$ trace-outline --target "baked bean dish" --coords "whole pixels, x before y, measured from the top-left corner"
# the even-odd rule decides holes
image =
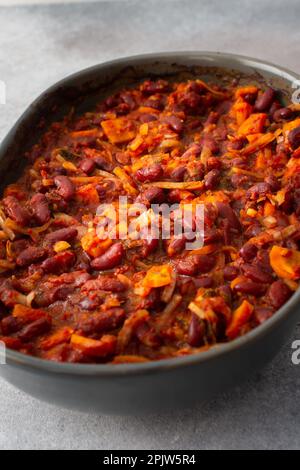
[[[27,155],[28,162],[20,179],[6,187],[0,203],[0,339],[9,348],[48,360],[87,363],[122,363],[143,362],[198,353],[215,345],[233,340],[266,321],[286,302],[297,288],[300,276],[300,105],[283,105],[283,98],[278,90],[252,84],[250,77],[246,87],[234,81],[225,87],[199,80],[147,80],[118,92],[95,105],[92,111],[79,116],[73,111],[61,121],[53,123]],[[184,232],[180,235],[174,231],[179,220]],[[148,230],[155,218],[157,231]],[[188,208],[188,221],[180,216]]]

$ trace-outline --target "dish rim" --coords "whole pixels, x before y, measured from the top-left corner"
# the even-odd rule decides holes
[[[108,377],[113,376],[124,376],[156,373],[210,361],[226,355],[255,341],[260,339],[281,323],[284,317],[300,307],[300,289],[298,289],[286,303],[265,322],[242,336],[227,343],[220,343],[205,351],[184,356],[139,363],[109,364],[91,364],[69,363],[48,360],[24,354],[14,350],[7,348],[5,352],[8,365],[24,366],[34,371],[40,370],[59,374]],[[180,60],[191,60],[194,56],[196,60],[202,59],[211,60],[213,66],[218,66],[217,59],[226,59],[232,62],[229,69],[234,69],[234,65],[242,65],[255,70],[259,69],[273,74],[278,77],[291,82],[300,81],[300,75],[286,68],[264,60],[238,54],[209,51],[170,51],[127,56],[97,64],[83,69],[71,74],[55,83],[42,92],[25,110],[1,142],[0,151],[7,145],[22,122],[30,113],[34,112],[35,108],[44,97],[51,94],[60,87],[81,76],[97,70],[105,69],[117,65],[133,65],[145,61]]]

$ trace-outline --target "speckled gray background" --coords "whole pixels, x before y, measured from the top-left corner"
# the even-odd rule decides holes
[[[65,5],[35,6],[0,8],[0,79],[7,83],[7,106],[0,106],[0,137],[1,139],[26,106],[46,87],[66,75],[95,63],[126,55],[165,50],[207,49],[239,53],[273,61],[300,72],[300,0],[203,0],[168,0],[122,1]],[[268,449],[273,448],[296,449],[300,447],[300,368],[291,364],[291,348],[289,343],[280,353],[270,366],[241,386],[207,404],[192,410],[176,411],[172,414],[143,417],[117,417],[86,415],[43,404],[27,396],[0,380],[0,449],[225,449]],[[299,327],[292,339],[300,339]]]

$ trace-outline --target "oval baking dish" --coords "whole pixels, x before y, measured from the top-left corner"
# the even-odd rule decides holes
[[[16,386],[41,399],[77,409],[110,413],[132,413],[170,409],[176,406],[190,405],[196,401],[207,399],[226,388],[235,384],[269,361],[289,337],[298,319],[300,296],[299,290],[267,321],[243,336],[225,344],[219,344],[207,350],[195,355],[135,364],[68,364],[42,360],[7,349],[6,354],[7,364],[0,366],[0,374]],[[44,92],[24,113],[2,143],[0,151],[0,170],[3,176],[1,184],[2,189],[8,184],[15,181],[17,175],[21,174],[24,166],[24,159],[20,158],[38,139],[46,125],[56,121],[69,113],[72,107],[79,113],[90,109],[95,101],[108,96],[120,88],[150,77],[173,77],[179,74],[185,78],[197,77],[217,81],[224,77],[245,79],[250,76],[252,82],[279,89],[289,98],[293,91],[293,84],[300,78],[291,72],[271,64],[240,56],[206,52],[179,52],[147,55],[125,58],[96,66],[68,77]],[[45,125],[40,127],[42,119]]]

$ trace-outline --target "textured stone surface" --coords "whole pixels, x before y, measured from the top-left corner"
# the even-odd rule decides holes
[[[300,71],[300,33],[299,26],[300,4],[297,0],[246,0],[210,1],[182,0],[120,1],[65,5],[0,8],[0,79],[7,83],[7,106],[0,106],[0,137],[1,139],[27,105],[46,87],[66,75],[98,62],[132,54],[165,50],[179,50],[196,49],[234,52],[266,59]],[[300,448],[300,368],[291,364],[291,349],[289,343],[266,369],[240,387],[203,406],[192,410],[176,411],[169,415],[141,417],[117,417],[86,415],[43,404],[27,396],[0,380],[0,449],[68,449],[151,449],[292,448]],[[294,339],[300,338],[300,329],[294,332]]]

